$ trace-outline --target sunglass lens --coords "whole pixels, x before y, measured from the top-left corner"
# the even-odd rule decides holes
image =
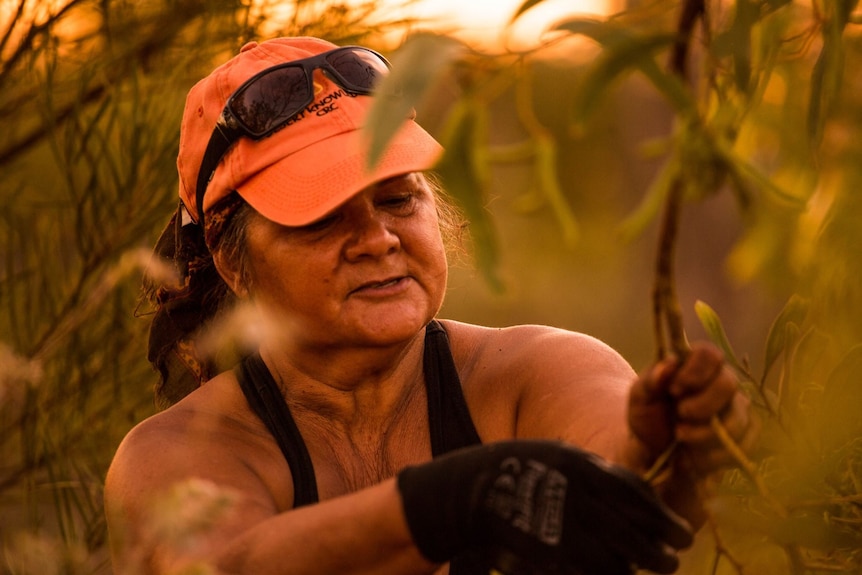
[[[377,82],[388,73],[388,67],[381,57],[371,51],[360,49],[335,50],[326,56],[327,62],[333,71],[339,76],[339,80],[346,89],[361,93],[369,93]]]
[[[300,66],[285,66],[273,69],[232,96],[230,103],[231,110],[253,137],[263,137],[286,122],[300,111],[309,103],[312,97],[311,89],[304,69]]]

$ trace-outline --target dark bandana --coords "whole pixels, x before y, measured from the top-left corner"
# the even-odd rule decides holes
[[[144,293],[155,306],[149,337],[148,358],[161,374],[161,381],[156,387],[156,400],[160,407],[165,407],[179,400],[212,376],[205,360],[201,358],[195,344],[195,337],[199,329],[215,315],[227,290],[214,267],[210,248],[217,245],[227,223],[244,201],[234,192],[207,211],[205,222],[205,235],[198,224],[192,223],[184,206],[180,205],[157,241],[153,257],[174,270],[177,280],[168,282],[147,277],[144,281]]]
[[[231,193],[226,197],[217,202],[206,214],[205,219],[205,240],[206,244],[210,250],[217,245],[227,223],[241,206],[245,201],[236,193]]]

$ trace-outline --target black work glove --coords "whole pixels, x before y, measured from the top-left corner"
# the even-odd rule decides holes
[[[408,525],[416,545],[428,560],[443,563],[462,551],[479,552],[493,568],[509,575],[541,574],[617,575],[633,573],[635,569],[646,569],[659,573],[672,573],[679,566],[675,551],[692,544],[692,534],[685,522],[676,516],[657,498],[650,486],[630,471],[608,463],[594,455],[559,442],[535,440],[514,440],[458,450],[425,464],[404,469],[397,478]]]

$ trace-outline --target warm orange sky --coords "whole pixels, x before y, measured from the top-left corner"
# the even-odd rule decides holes
[[[514,13],[526,0],[414,0],[410,7],[402,9],[404,16],[411,16],[428,22],[428,26],[477,44],[490,47],[498,44],[503,29]],[[622,0],[544,0],[520,17],[513,34],[517,41],[529,44],[535,42],[541,32],[556,21],[576,15],[592,14],[607,15],[619,9]],[[405,0],[378,0],[387,12],[387,18],[397,17],[398,13],[396,6],[404,4]],[[36,4],[33,9],[43,9],[60,2],[56,1],[48,3]],[[272,9],[278,7],[279,3],[268,0],[266,4]]]
[[[417,15],[425,17],[439,17],[475,31],[485,31],[497,29],[506,23],[512,15],[525,0],[418,0],[412,9]],[[605,13],[612,2],[608,0],[546,0],[529,10],[522,18],[534,24],[551,22],[557,19],[576,13]]]
[[[426,20],[434,19],[442,29],[466,40],[490,47],[495,45],[500,39],[502,30],[516,10],[523,4],[525,0],[417,0],[414,6],[407,9],[407,14]],[[618,2],[614,0],[544,0],[521,17],[514,31],[518,43],[530,44],[536,40],[541,32],[554,22],[570,16],[588,14],[605,15],[611,13]]]
[[[542,33],[556,22],[568,18],[588,15],[605,16],[621,10],[622,0],[544,0],[529,10],[519,18],[516,26],[505,34],[506,25],[517,10],[527,0],[377,0],[378,14],[385,14],[385,20],[390,21],[402,18],[411,18],[422,22],[421,29],[430,29],[454,36],[479,48],[495,50],[500,48],[504,39],[508,48],[523,49],[536,45]],[[293,3],[281,3],[276,0],[256,0],[267,7],[271,14],[292,13]],[[352,1],[365,5],[368,0],[344,0],[348,4]],[[397,45],[403,38],[399,36],[391,40]]]

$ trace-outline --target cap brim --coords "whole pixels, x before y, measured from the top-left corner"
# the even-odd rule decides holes
[[[367,134],[358,129],[337,134],[298,151],[271,165],[247,180],[237,188],[238,193],[264,217],[282,225],[301,226],[317,220],[362,190],[378,181],[403,174],[428,170],[434,167],[444,150],[439,143],[414,121],[408,120],[392,139],[377,164],[368,170]]]

